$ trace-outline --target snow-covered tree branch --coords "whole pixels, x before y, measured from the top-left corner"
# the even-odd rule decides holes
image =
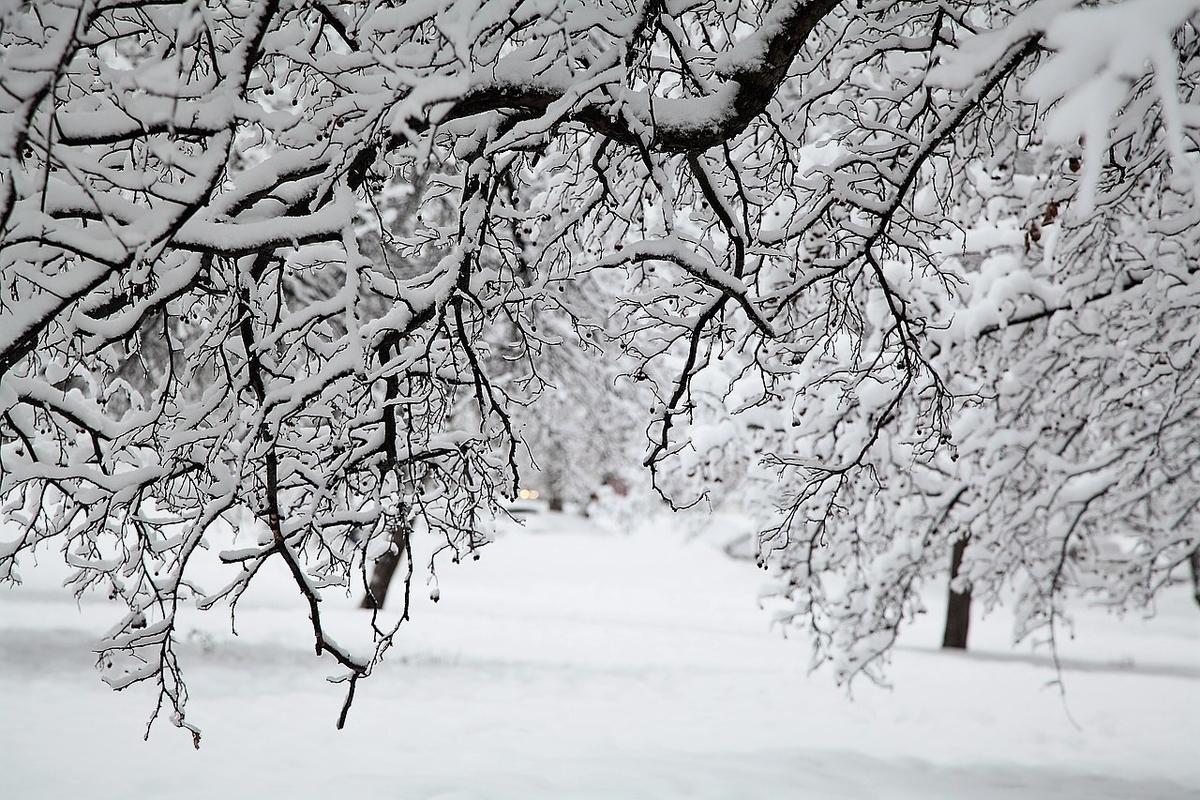
[[[1064,1],[977,3],[440,0],[412,3],[38,0],[0,5],[0,501],[14,537],[0,541],[0,579],[17,580],[23,553],[56,546],[75,570],[74,587],[121,597],[128,610],[97,651],[114,687],[151,680],[175,724],[193,730],[174,644],[180,606],[233,605],[267,562],[283,562],[308,606],[316,653],[330,653],[350,686],[373,669],[396,632],[375,620],[376,650],[358,654],[338,644],[321,622],[321,597],[364,587],[370,562],[416,519],[462,556],[483,545],[497,502],[517,491],[526,449],[571,447],[538,414],[561,415],[577,430],[605,431],[596,414],[646,428],[643,458],[658,491],[678,507],[739,492],[763,519],[761,555],[794,605],[786,618],[813,631],[819,659],[838,658],[842,677],[876,670],[927,579],[945,574],[954,543],[969,540],[956,581],[993,603],[1015,586],[1025,632],[1056,629],[1068,590],[1093,590],[1118,607],[1146,601],[1195,546],[1196,300],[1197,35],[1194,4],[1147,0],[1077,8]],[[202,588],[190,578],[189,562],[226,537],[227,584]],[[564,396],[613,389],[588,420]],[[1110,532],[1133,544],[1110,554]],[[1142,30],[1138,47],[1113,31]]]

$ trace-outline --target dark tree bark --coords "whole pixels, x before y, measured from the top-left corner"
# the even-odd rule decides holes
[[[390,549],[375,560],[375,565],[367,590],[360,607],[364,609],[376,610],[383,608],[390,585],[397,569],[401,563],[409,554],[409,539],[410,527],[406,515],[402,514],[389,525],[389,533]]]
[[[1194,597],[1197,603],[1200,604],[1200,547],[1198,547],[1189,555],[1189,560]]]
[[[948,649],[966,649],[970,617],[971,594],[969,588],[963,592],[956,592],[953,587],[955,580],[958,576],[969,537],[965,536],[956,542],[953,547],[950,580],[950,587],[948,591],[947,613],[942,647]]]

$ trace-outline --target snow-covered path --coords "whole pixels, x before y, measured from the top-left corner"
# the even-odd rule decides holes
[[[151,699],[145,694],[111,694],[91,671],[91,642],[111,623],[108,601],[87,601],[78,609],[53,587],[53,569],[26,570],[28,586],[0,593],[0,796],[18,798],[310,798],[340,796],[415,798],[1179,798],[1200,797],[1200,612],[1181,588],[1165,597],[1156,620],[1119,622],[1100,613],[1081,614],[1077,640],[1065,649],[1068,718],[1044,658],[1006,651],[1007,621],[999,615],[975,626],[973,656],[937,653],[938,620],[932,615],[907,634],[891,671],[894,690],[858,683],[852,701],[823,673],[806,676],[807,644],[772,632],[755,601],[762,574],[701,542],[686,543],[674,532],[600,536],[579,522],[547,516],[487,547],[481,561],[441,569],[441,603],[421,598],[392,658],[360,688],[346,731],[332,729],[342,694],[321,679],[333,669],[310,655],[302,610],[282,580],[245,599],[235,640],[215,614],[199,616],[185,664],[192,692],[191,719],[205,730],[202,748],[161,722],[147,744],[140,737]],[[362,622],[360,611],[334,611],[340,623]]]

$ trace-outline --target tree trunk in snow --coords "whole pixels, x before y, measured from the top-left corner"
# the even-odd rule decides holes
[[[408,551],[409,524],[403,513],[389,525],[390,548],[376,559],[371,579],[360,607],[364,609],[383,609],[388,590],[397,569]]]
[[[954,590],[954,582],[958,575],[969,538],[965,536],[953,544],[950,585],[948,592],[947,613],[942,648],[966,649],[970,617],[971,594],[969,588],[961,593]]]
[[[564,506],[562,468],[558,460],[558,455],[553,455],[554,459],[545,473],[547,482],[546,486],[548,506],[550,511],[561,512]]]
[[[1194,597],[1198,604],[1200,604],[1200,546],[1191,552],[1189,559]]]

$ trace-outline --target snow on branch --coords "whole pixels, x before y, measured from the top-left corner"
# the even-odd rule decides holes
[[[155,684],[159,709],[198,738],[175,645],[186,614],[236,603],[266,564],[281,563],[306,605],[315,652],[333,657],[348,685],[342,723],[360,679],[377,667],[408,615],[413,558],[462,560],[485,545],[500,507],[532,477],[575,501],[639,478],[674,507],[737,501],[760,517],[759,559],[790,606],[780,617],[813,633],[818,661],[835,660],[839,677],[878,677],[900,627],[920,609],[920,585],[954,567],[956,583],[994,600],[1019,581],[1022,633],[1055,629],[1070,591],[1089,592],[1120,608],[1148,600],[1194,541],[1195,476],[1197,209],[1192,182],[1199,69],[1194,3],[957,2],[424,0],[416,3],[103,3],[45,0],[0,10],[0,579],[14,581],[35,549],[60,547],[77,591],[102,591],[127,609],[96,650],[112,685]],[[359,592],[381,602],[392,570],[405,582],[400,609],[375,612],[357,639],[326,609]],[[1104,525],[1138,544],[1110,559]],[[194,575],[224,569],[214,591]]]

